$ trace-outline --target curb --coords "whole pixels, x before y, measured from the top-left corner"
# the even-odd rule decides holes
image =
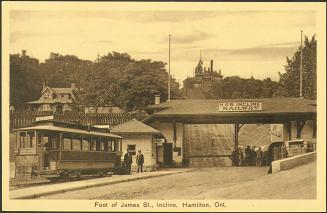
[[[41,196],[47,195],[60,193],[72,191],[89,188],[94,187],[102,186],[104,185],[108,185],[126,182],[134,181],[139,180],[152,178],[165,176],[175,174],[190,172],[196,169],[190,169],[186,171],[181,171],[173,173],[167,173],[150,175],[150,176],[127,178],[129,179],[110,181],[112,180],[104,181],[106,182],[95,183],[87,185],[77,186],[65,189],[55,190],[50,191],[46,192],[35,193],[27,195],[12,197],[9,198],[12,199],[34,199]]]

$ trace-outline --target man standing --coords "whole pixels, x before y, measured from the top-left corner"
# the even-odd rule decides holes
[[[144,158],[143,154],[141,154],[141,149],[140,151],[139,149],[138,154],[136,157],[136,162],[138,167],[137,171],[138,173],[141,172],[141,173],[143,172],[143,168]]]
[[[245,150],[245,162],[246,166],[249,166],[250,165],[251,157],[251,149],[249,145],[248,145]]]
[[[262,149],[263,148],[259,147],[256,152],[256,166],[261,167],[262,166],[262,162],[263,154]]]
[[[132,156],[128,149],[127,148],[127,153],[125,153],[124,158],[124,164],[126,172],[126,174],[131,174],[131,168],[132,160]]]

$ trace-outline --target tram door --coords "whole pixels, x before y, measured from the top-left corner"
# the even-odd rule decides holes
[[[49,150],[50,146],[49,141],[49,137],[47,136],[45,137],[43,137],[43,142],[42,146],[43,152],[43,169],[45,170],[49,170],[50,168],[50,158],[49,154],[50,156]]]
[[[163,143],[163,150],[164,166],[170,167],[171,166],[172,166],[173,157],[172,154],[173,154],[172,143]]]

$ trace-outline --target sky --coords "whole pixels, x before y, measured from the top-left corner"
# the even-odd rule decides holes
[[[121,52],[127,52],[133,59],[144,59],[159,60],[168,63],[168,35],[171,34],[171,74],[181,83],[187,76],[193,76],[193,69],[197,64],[201,53],[204,66],[209,67],[211,58],[214,62],[214,70],[220,69],[224,77],[237,75],[244,78],[254,77],[260,79],[269,78],[279,81],[278,72],[283,73],[287,55],[291,57],[300,45],[300,31],[303,30],[304,34],[311,37],[316,33],[316,15],[314,11],[225,11],[221,10],[217,11],[112,11],[105,10],[71,11],[51,11],[15,10],[10,12],[10,53],[21,53],[22,48],[27,50],[27,54],[36,58],[42,62],[50,56],[50,51],[64,55],[75,55],[82,59],[96,60],[97,56],[105,55],[112,51]]]

